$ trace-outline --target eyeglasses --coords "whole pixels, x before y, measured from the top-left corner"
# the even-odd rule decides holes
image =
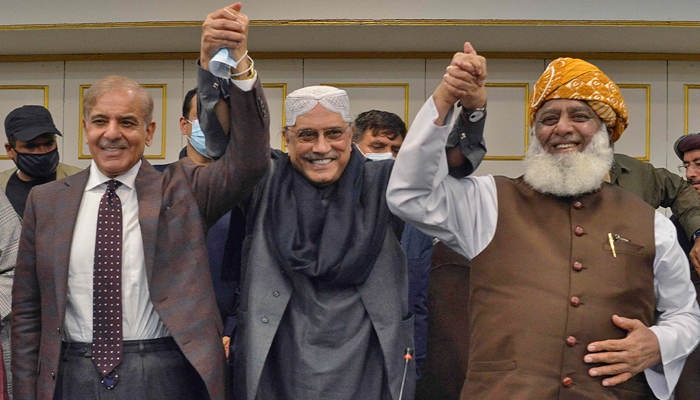
[[[298,140],[303,143],[312,143],[317,141],[322,131],[312,129],[303,129],[296,131],[290,128],[285,128],[286,131],[290,131],[295,134]],[[322,132],[326,141],[329,142],[335,142],[343,139],[343,136],[346,131],[351,125],[350,124],[344,128],[338,128],[340,127],[326,129]]]
[[[685,174],[688,169],[692,169],[698,172],[700,172],[700,164],[699,164],[694,161],[693,162],[685,163],[681,165],[677,166],[680,173]]]

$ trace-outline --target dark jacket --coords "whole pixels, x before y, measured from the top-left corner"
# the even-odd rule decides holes
[[[197,166],[190,160],[177,161],[162,173],[157,172],[144,158],[135,182],[139,206],[139,216],[149,288],[153,306],[184,354],[202,378],[212,399],[226,399],[231,395],[226,383],[226,362],[221,341],[223,326],[217,309],[206,259],[205,238],[207,229],[232,207],[248,195],[269,167],[269,118],[261,118],[258,107],[266,102],[259,81],[255,89],[232,96],[231,143],[242,143],[236,151],[229,150],[222,160],[208,167]],[[53,399],[61,348],[62,328],[66,312],[68,270],[75,223],[90,169],[78,174],[34,188],[29,196],[20,244],[13,290],[12,321],[12,368],[15,397],[19,399]]]
[[[610,172],[611,182],[626,189],[641,198],[654,208],[665,207],[671,208],[673,214],[684,228],[687,236],[692,237],[693,233],[700,228],[700,194],[681,177],[663,168],[656,168],[652,165],[623,154],[616,154],[614,156],[614,163]]]

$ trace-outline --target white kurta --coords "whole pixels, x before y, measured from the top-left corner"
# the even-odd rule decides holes
[[[487,247],[495,235],[498,213],[496,184],[492,176],[472,177],[459,180],[448,175],[446,155],[444,149],[452,125],[438,126],[434,124],[438,114],[432,96],[422,108],[411,126],[397,158],[387,190],[387,201],[392,212],[429,235],[435,236],[460,253],[471,259],[476,256]],[[656,335],[660,344],[662,364],[644,370],[647,380],[655,395],[661,399],[668,399],[678,380],[687,356],[696,346],[700,338],[700,310],[697,303],[695,290],[690,280],[688,260],[677,242],[675,228],[669,219],[656,211],[654,223],[656,253],[653,268],[656,309],[660,314],[655,325],[650,328]],[[450,115],[444,120],[450,121]]]

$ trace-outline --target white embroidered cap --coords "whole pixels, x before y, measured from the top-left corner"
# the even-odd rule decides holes
[[[344,122],[353,122],[350,116],[349,101],[346,91],[330,86],[309,86],[294,91],[287,96],[285,101],[286,117],[286,126],[292,126],[296,124],[296,118],[309,112],[319,103],[327,110],[341,115]]]

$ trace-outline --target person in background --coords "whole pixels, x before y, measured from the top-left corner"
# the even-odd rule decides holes
[[[49,111],[42,106],[26,105],[10,111],[5,120],[5,129],[7,140],[5,147],[7,153],[17,167],[9,169],[0,173],[0,184],[7,195],[16,212],[22,217],[29,192],[33,187],[81,172],[81,168],[60,163],[56,140],[56,135],[62,136],[60,132],[56,127]]]
[[[422,366],[427,353],[428,317],[428,292],[430,265],[433,245],[433,238],[428,236],[409,224],[406,224],[401,237],[401,245],[406,255],[408,274],[408,296],[409,308],[414,316],[414,337],[416,369],[416,378],[421,379]],[[394,159],[398,153],[407,131],[406,125],[398,115],[387,111],[371,110],[359,114],[355,119],[352,141],[368,159],[375,160]]]
[[[354,123],[355,127],[352,140],[355,145],[359,148],[366,157],[373,160],[388,159],[392,159],[396,157],[405,137],[407,130],[406,126],[402,119],[397,115],[391,112],[375,110],[371,110],[359,114],[355,119]]]
[[[10,340],[11,297],[18,246],[21,230],[21,219],[14,210],[5,194],[0,190],[0,313],[2,336],[1,346],[4,362],[0,364],[1,369],[0,376],[0,392],[5,393],[5,400],[12,392],[10,368],[10,352],[11,344]],[[0,399],[4,399],[1,394]]]
[[[679,137],[674,144],[674,151],[682,162],[678,170],[685,175],[687,183],[700,193],[700,133],[694,133]],[[675,400],[694,400],[700,392],[700,348],[696,348],[688,357],[675,390]],[[680,245],[689,256],[696,242],[692,236],[688,236],[686,231],[675,214],[670,218],[676,227]],[[700,303],[700,268],[693,264],[694,268],[690,268],[690,276],[698,295],[697,299]]]

